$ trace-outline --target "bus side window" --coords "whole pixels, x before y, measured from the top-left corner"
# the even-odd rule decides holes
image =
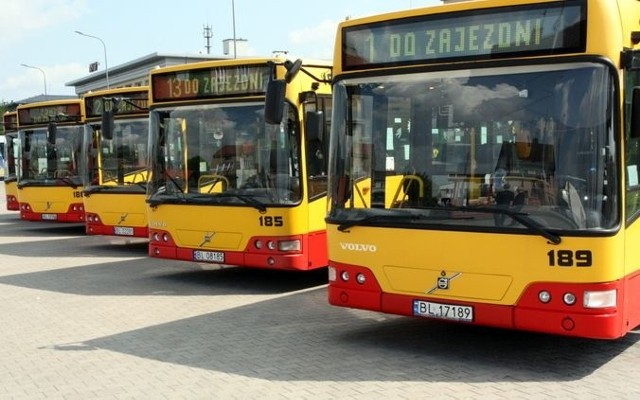
[[[324,115],[323,111],[308,111],[305,116],[305,130],[307,134],[306,146],[307,156],[307,169],[309,198],[314,198],[325,194],[327,190],[327,177],[326,170],[327,166],[325,156],[327,144],[324,138],[325,134],[324,130],[325,126]]]

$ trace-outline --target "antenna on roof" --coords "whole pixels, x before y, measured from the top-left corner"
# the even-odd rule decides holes
[[[213,36],[212,29],[210,25],[204,25],[203,28],[203,36],[205,39],[205,44],[206,54],[210,54],[211,45],[210,44],[211,39]]]

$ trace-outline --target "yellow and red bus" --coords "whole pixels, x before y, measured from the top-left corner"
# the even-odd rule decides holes
[[[6,209],[10,211],[19,211],[16,167],[17,141],[17,112],[7,112],[3,115],[4,131],[4,135],[5,139],[4,144],[4,178],[6,201]]]
[[[18,105],[17,110],[20,166],[17,170],[17,185],[19,194],[20,214],[22,220],[84,223],[84,208],[82,198],[81,153],[84,118],[84,103],[79,99],[65,99]]]
[[[86,219],[86,234],[93,235],[124,236],[148,238],[146,195],[147,167],[148,157],[147,150],[149,134],[148,86],[104,90],[88,93],[83,97],[86,115],[83,151],[83,164],[88,167],[83,175],[84,191],[84,203]]]
[[[331,100],[330,91],[331,62],[293,62],[275,57],[219,60],[156,69],[150,72],[150,176],[148,188],[150,256],[215,264],[277,269],[308,270],[327,266],[325,222],[327,180],[325,150],[328,144],[328,130]],[[276,101],[271,102],[265,119],[265,97],[269,81],[277,89]]]
[[[329,301],[331,305],[470,324],[590,338],[619,338],[640,324],[640,184],[638,171],[640,164],[640,2],[633,0],[490,0],[453,3],[346,21],[339,25],[334,59],[333,110],[329,174],[329,211],[327,219],[329,254]]]

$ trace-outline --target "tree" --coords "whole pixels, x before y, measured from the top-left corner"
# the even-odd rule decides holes
[[[4,115],[5,112],[9,111],[13,111],[17,108],[18,104],[14,102],[0,102],[0,116]],[[4,124],[0,123],[0,134],[4,134],[5,129],[4,128]]]

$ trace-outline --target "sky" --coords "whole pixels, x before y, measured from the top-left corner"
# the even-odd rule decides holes
[[[210,55],[223,57],[222,40],[235,38],[246,40],[249,56],[271,56],[274,51],[287,51],[289,58],[332,59],[337,24],[346,18],[357,18],[381,13],[442,4],[440,0],[326,0],[311,3],[288,0],[192,0],[170,1],[114,0],[0,0],[0,103],[20,100],[45,93],[45,81],[47,95],[75,95],[74,88],[64,84],[89,75],[89,64],[99,62],[99,72],[105,69],[105,48],[107,68],[111,68],[153,53],[186,55],[207,53],[203,28],[210,25],[213,36],[210,40]],[[78,35],[75,30],[96,37],[99,39]]]

